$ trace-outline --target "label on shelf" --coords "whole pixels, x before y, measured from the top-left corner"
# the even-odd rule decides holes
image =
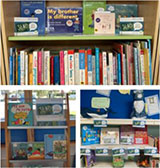
[[[138,120],[134,119],[132,125],[133,127],[140,128],[145,128],[146,121],[144,120]]]
[[[99,119],[94,119],[94,127],[107,127],[107,120]]]
[[[120,139],[121,143],[122,144],[132,144],[133,140],[133,137],[123,136],[121,136],[121,141]]]
[[[148,155],[151,156],[157,154],[157,148],[155,147],[145,147],[144,150],[144,155]]]
[[[131,147],[127,148],[127,155],[130,156],[140,155],[140,151],[139,148],[135,147]]]
[[[97,147],[96,150],[96,156],[101,156],[108,155],[108,148],[104,147]]]
[[[81,155],[90,155],[91,153],[91,149],[85,147],[81,147],[80,151],[81,153]]]
[[[125,155],[125,151],[124,148],[113,148],[112,151],[112,155],[114,156],[118,156]]]

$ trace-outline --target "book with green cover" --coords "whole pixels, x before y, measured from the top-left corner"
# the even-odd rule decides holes
[[[97,11],[105,11],[106,9],[106,1],[83,1],[83,33],[86,34],[94,34],[94,12]]]

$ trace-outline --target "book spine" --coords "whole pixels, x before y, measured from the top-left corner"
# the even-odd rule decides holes
[[[122,84],[121,79],[121,54],[119,52],[117,55],[118,69],[118,85],[121,85]]]
[[[66,49],[64,52],[64,61],[65,75],[65,85],[68,85],[69,83],[69,75],[68,77],[69,72],[69,68],[68,64],[69,66],[68,56],[68,52]]]
[[[144,64],[144,54],[143,50],[141,50],[140,61],[141,70],[142,80],[142,85],[145,85],[145,77]]]
[[[96,85],[99,85],[100,83],[100,79],[99,72],[100,74],[99,69],[99,48],[95,48],[95,71],[96,81]]]
[[[139,85],[142,85],[142,76],[141,72],[140,59],[140,43],[139,40],[137,45],[138,53],[138,67],[139,81]]]
[[[18,56],[18,85],[21,85],[21,67],[20,62],[21,64],[20,59],[20,53]]]
[[[24,71],[24,64],[25,66],[24,61],[24,55],[25,55],[24,51],[20,51],[20,55],[21,67],[21,74],[20,72],[21,76],[21,85],[24,85],[25,84],[24,81],[25,80],[24,77],[25,76]]]
[[[134,61],[135,75],[135,81],[136,85],[139,85],[139,76],[138,63],[138,49],[136,48],[134,48]]]
[[[99,53],[99,74],[100,72],[99,76],[100,80],[100,85],[103,85],[103,66],[102,53]]]
[[[88,63],[87,58],[88,60],[87,50],[85,50],[85,85],[88,85]]]
[[[92,84],[95,85],[96,84],[95,77],[95,55],[92,55]]]
[[[50,83],[50,51],[44,51],[44,66],[45,64],[44,69],[44,85],[49,85]]]
[[[133,85],[133,80],[132,79],[133,77],[132,72],[133,74],[132,69],[132,55],[131,51],[132,53],[132,49],[131,45],[128,46],[129,54],[129,85]]]
[[[33,54],[33,85],[37,85],[37,59],[38,55],[37,57],[37,51],[34,51]]]
[[[151,47],[151,40],[147,40],[148,42],[149,56],[149,65],[150,79],[150,85],[152,85],[152,60]]]
[[[123,73],[124,85],[127,85],[127,79],[126,66],[126,57],[124,53],[123,55]]]
[[[38,53],[38,85],[41,85],[42,83],[42,53],[40,50]]]
[[[110,51],[110,53],[108,53],[109,61],[109,84],[112,85],[113,85],[113,55]]]
[[[80,79],[79,66],[79,54],[77,51],[75,54],[75,85],[79,85],[80,83]]]
[[[29,78],[28,83],[29,85],[33,85],[33,54],[29,54],[29,76],[28,74]]]
[[[25,85],[28,85],[28,63],[29,65],[28,60],[28,55],[25,51]],[[29,67],[30,69],[30,66]],[[32,68],[32,67],[31,66],[31,68]]]
[[[16,83],[14,84],[18,85],[18,51],[16,51]]]
[[[113,80],[114,84],[117,84],[117,79],[116,76],[117,78],[116,74],[117,76],[116,67],[116,58],[117,57],[113,56]]]
[[[42,67],[41,80],[41,85],[44,85],[44,64],[45,66],[44,61],[45,57],[44,56],[44,49],[41,50],[42,55],[42,59],[41,66],[42,64],[41,68]]]
[[[13,79],[14,85],[16,85],[16,50],[18,49],[15,49],[13,56],[13,63],[14,61],[13,70],[13,74],[14,78]]]
[[[88,60],[87,58],[88,70],[88,75],[87,73],[88,77],[88,84],[91,85],[92,85],[92,51],[93,50],[89,49],[87,51]]]
[[[83,85],[85,84],[85,51],[83,50],[79,50],[79,62],[80,76],[80,84]]]
[[[60,83],[60,61],[59,56],[54,56],[54,83],[55,85],[59,85]]]
[[[50,71],[51,69],[50,76],[50,84],[53,85],[54,83],[54,56],[51,56],[50,59]]]
[[[69,85],[74,85],[75,81],[74,83],[74,50],[70,50],[68,51],[69,63]]]
[[[64,69],[64,52],[62,51],[60,51],[60,84],[63,85],[65,84],[65,80]]]
[[[9,71],[10,69],[10,85],[13,85],[13,50],[15,49],[11,48],[10,49],[10,54],[9,61],[10,65],[9,63],[10,67]]]
[[[103,62],[102,60],[103,66],[102,64],[103,69],[102,67],[103,75],[103,85],[107,85],[107,59],[106,61],[107,53],[106,52],[102,52],[102,56]]]
[[[145,74],[145,84],[148,85],[150,84],[150,76],[149,63],[149,50],[148,49],[144,49],[144,60]]]

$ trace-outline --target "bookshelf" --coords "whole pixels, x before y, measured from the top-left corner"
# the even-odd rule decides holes
[[[144,29],[145,35],[143,36],[87,36],[83,35],[79,36],[50,36],[28,37],[13,37],[14,31],[14,27],[13,18],[20,16],[20,1],[2,1],[1,4],[2,8],[1,12],[2,16],[2,37],[3,49],[2,66],[1,73],[2,71],[1,77],[2,81],[1,84],[5,85],[9,85],[9,48],[14,46],[25,47],[29,47],[31,43],[33,47],[42,47],[49,46],[55,49],[60,48],[82,46],[86,45],[87,46],[91,46],[96,45],[103,46],[111,41],[118,40],[139,40],[152,39],[152,68],[153,84],[157,84],[159,83],[157,79],[158,77],[158,64],[157,62],[158,58],[156,50],[157,50],[158,34],[159,15],[160,7],[160,2],[152,0],[151,1],[145,0],[146,1],[136,0],[127,1],[125,0],[119,1],[111,0],[107,0],[108,4],[114,3],[125,4],[123,3],[132,4],[138,4],[139,8],[139,15],[144,17],[145,23]],[[83,0],[79,1],[76,0],[72,1],[67,0],[59,1],[46,1],[46,6],[67,7],[82,7]],[[31,41],[37,41],[36,42]]]
[[[6,166],[9,167],[14,167],[14,164],[19,163],[32,163],[30,162],[37,163],[44,163],[49,161],[50,162],[63,162],[64,167],[70,167],[70,122],[69,107],[69,103],[68,94],[66,94],[66,96],[64,99],[66,103],[65,102],[66,110],[66,126],[41,126],[19,127],[14,127],[8,126],[8,103],[10,99],[6,93],[5,98],[5,119],[6,117],[5,124],[5,137],[6,155]],[[40,160],[13,160],[11,159],[12,154],[11,147],[11,131],[12,129],[17,130],[23,129],[27,130],[27,141],[30,142],[34,142],[34,130],[37,129],[64,129],[65,131],[64,133],[66,137],[67,151],[67,155],[66,159],[61,159],[55,160],[57,159],[45,160],[46,159]],[[32,91],[26,90],[28,91],[24,91],[25,101],[26,102],[32,102]]]

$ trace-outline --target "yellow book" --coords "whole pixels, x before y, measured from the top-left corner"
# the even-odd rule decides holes
[[[31,54],[33,53],[29,54],[29,68],[28,66],[29,70],[29,78],[28,76],[29,82],[28,80],[29,85],[33,85],[33,54]]]
[[[145,77],[145,85],[150,85],[150,77],[149,64],[149,50],[147,49],[143,49],[144,51],[144,63]]]

